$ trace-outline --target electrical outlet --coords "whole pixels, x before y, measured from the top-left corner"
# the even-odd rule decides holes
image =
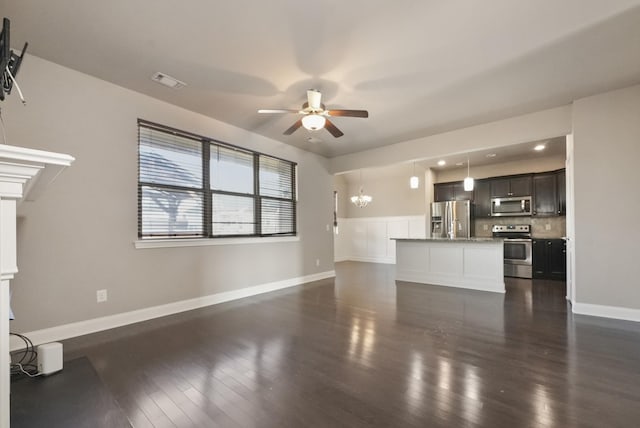
[[[316,266],[319,267],[320,265],[320,259],[316,259]]]
[[[330,230],[330,225],[328,224],[326,224],[326,231],[329,232]]]
[[[483,225],[483,230],[486,231],[488,231],[488,225],[486,224]]]
[[[107,301],[108,300],[108,296],[107,291],[106,289],[96,290],[96,295],[97,303],[102,303]]]
[[[551,225],[549,224],[545,224],[545,230],[547,231],[551,230]]]

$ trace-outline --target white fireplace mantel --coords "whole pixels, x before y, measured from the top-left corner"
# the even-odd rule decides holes
[[[0,144],[0,419],[0,428],[8,428],[10,423],[10,371],[9,338],[9,291],[10,281],[18,271],[16,252],[16,206],[23,200],[35,200],[50,183],[67,167],[74,161],[73,157],[68,155]]]

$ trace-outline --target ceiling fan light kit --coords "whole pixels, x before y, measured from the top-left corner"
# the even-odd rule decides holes
[[[323,116],[316,114],[311,114],[303,117],[302,122],[303,127],[310,131],[314,131],[320,129],[324,127],[327,119]]]
[[[330,110],[325,109],[325,105],[321,103],[321,95],[320,91],[313,89],[307,90],[307,102],[304,103],[301,110],[285,109],[260,109],[257,113],[270,114],[277,114],[290,113],[304,115],[301,119],[297,121],[289,128],[285,130],[284,135],[292,135],[298,128],[303,127],[310,131],[314,131],[324,128],[336,138],[340,137],[345,134],[334,125],[328,118],[337,116],[344,117],[352,117],[367,118],[369,113],[365,110],[346,110],[342,109]]]

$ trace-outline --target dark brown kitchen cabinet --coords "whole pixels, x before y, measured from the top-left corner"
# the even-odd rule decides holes
[[[454,200],[454,189],[452,183],[439,183],[434,185],[434,202],[440,202],[445,201]]]
[[[462,182],[458,182],[454,183],[454,199],[457,200],[471,200],[471,202],[474,198],[474,192],[472,191],[465,191],[464,188],[464,182],[460,181]]]
[[[532,193],[532,178],[530,174],[525,176],[505,177],[492,179],[490,185],[492,198],[501,197],[509,197],[530,196]]]
[[[478,180],[475,183],[474,190],[475,218],[491,217],[491,180]]]
[[[455,200],[473,200],[473,191],[468,192],[464,190],[464,186],[462,181],[459,182],[441,183],[434,184],[434,201],[437,202]]]
[[[556,172],[557,182],[558,207],[558,215],[566,215],[566,173],[565,168]]]
[[[562,239],[533,239],[532,244],[532,257],[533,279],[539,279],[566,280],[566,242]]]
[[[533,194],[534,206],[532,214],[535,216],[554,216],[558,215],[557,173],[545,173],[543,174],[535,174],[533,177]]]

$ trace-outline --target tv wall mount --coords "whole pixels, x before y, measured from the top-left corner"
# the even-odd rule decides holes
[[[23,103],[25,102],[20,89],[15,79],[27,49],[29,43],[25,43],[21,53],[19,56],[10,49],[10,20],[7,18],[3,18],[2,30],[0,34],[0,101],[4,100],[6,95],[10,94],[13,86],[15,85],[18,92]]]

